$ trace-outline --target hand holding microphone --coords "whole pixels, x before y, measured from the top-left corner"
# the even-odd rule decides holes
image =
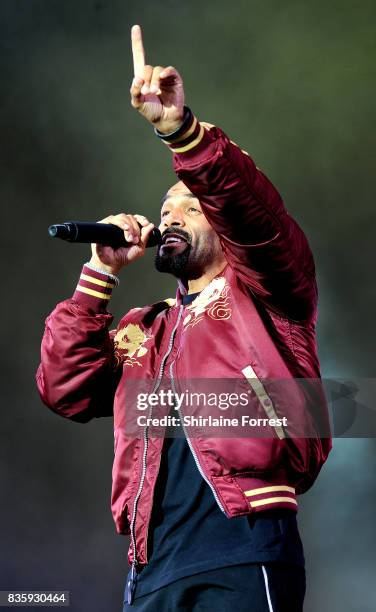
[[[91,261],[92,265],[106,269],[109,273],[117,275],[122,268],[143,256],[150,235],[155,227],[145,216],[137,214],[134,215],[121,213],[117,215],[111,215],[99,222],[112,224],[123,230],[125,239],[131,245],[117,248],[110,246],[99,244],[92,244],[92,256]]]
[[[50,235],[63,238],[71,242],[81,242],[92,243],[92,257],[90,263],[95,266],[105,270],[111,274],[117,274],[121,268],[129,264],[144,255],[145,248],[159,244],[161,237],[159,230],[143,215],[122,213],[117,215],[111,215],[97,223],[78,223],[72,222],[59,225],[50,226],[49,231]],[[109,226],[107,231],[105,224]]]

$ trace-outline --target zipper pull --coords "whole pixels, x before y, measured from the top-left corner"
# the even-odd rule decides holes
[[[134,596],[137,580],[136,564],[133,561],[129,572],[127,576],[126,589],[126,598],[128,605],[132,605],[134,598]]]

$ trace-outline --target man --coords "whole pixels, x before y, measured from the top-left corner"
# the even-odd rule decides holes
[[[199,122],[184,104],[183,82],[175,68],[146,66],[140,26],[133,26],[132,41],[135,76],[130,90],[132,106],[154,126],[156,135],[172,150],[175,170],[180,180],[165,195],[161,212],[162,242],[156,254],[156,270],[173,274],[178,280],[177,298],[130,310],[113,333],[108,331],[113,318],[106,309],[121,270],[143,255],[153,224],[140,214],[117,214],[103,220],[121,228],[131,246],[115,250],[105,245],[92,245],[92,259],[84,266],[74,297],[59,304],[47,320],[37,381],[42,400],[59,415],[81,422],[114,414],[115,450],[113,473],[112,508],[118,533],[130,534],[129,562],[131,566],[126,584],[124,610],[224,610],[296,612],[302,610],[305,588],[304,556],[296,522],[297,494],[305,492],[314,482],[330,450],[330,439],[319,437],[328,425],[325,403],[319,404],[314,415],[301,402],[301,392],[292,385],[297,378],[320,378],[315,339],[317,295],[313,257],[303,232],[287,212],[277,191],[249,157],[218,128]],[[176,432],[185,436],[154,436],[147,424],[140,437],[127,435],[126,428],[131,409],[125,383],[149,382],[148,390],[155,395],[166,376],[175,393],[181,379],[241,379],[250,387],[258,412],[268,418],[268,436],[229,438],[204,434],[192,437],[181,422],[174,423]],[[263,380],[287,379],[295,391],[275,401]],[[310,436],[292,436],[277,417],[290,417],[308,424]]]

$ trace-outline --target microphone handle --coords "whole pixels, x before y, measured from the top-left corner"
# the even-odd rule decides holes
[[[86,243],[96,243],[111,246],[114,248],[125,247],[129,247],[133,243],[128,243],[124,237],[124,232],[119,227],[112,224],[70,221],[65,223],[52,225],[47,229],[50,236],[60,238],[69,242]],[[157,246],[161,241],[161,235],[158,228],[153,228],[146,245],[148,247]],[[141,229],[142,227],[139,223]]]

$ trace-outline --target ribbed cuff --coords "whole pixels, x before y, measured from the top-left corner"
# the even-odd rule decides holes
[[[115,277],[104,272],[100,272],[84,264],[73,298],[77,302],[88,306],[97,312],[101,312],[105,311],[111,297],[113,288],[116,286]]]
[[[107,275],[111,281],[112,282],[117,286],[121,283],[119,279],[116,275],[106,272],[106,270],[97,267],[93,265],[89,262],[85,262],[85,266],[98,273]]]
[[[183,157],[190,157],[197,154],[206,149],[207,145],[212,142],[212,138],[209,135],[209,124],[201,124],[187,106],[186,109],[183,124],[176,132],[165,135],[155,130],[156,135],[168,146],[173,153]]]

